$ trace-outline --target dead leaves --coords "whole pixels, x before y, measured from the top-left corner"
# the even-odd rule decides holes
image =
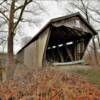
[[[75,75],[72,75],[64,71],[55,69],[45,68],[47,69],[39,69],[29,70],[26,75],[22,76],[19,77],[21,78],[18,78],[8,81],[4,83],[0,84],[0,97],[4,98],[2,99],[5,100],[39,100],[100,100],[100,89],[98,89],[93,85],[89,83],[84,80],[80,79],[81,78]]]

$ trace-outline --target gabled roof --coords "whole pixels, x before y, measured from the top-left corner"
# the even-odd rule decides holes
[[[77,13],[75,13],[68,15],[60,17],[54,18],[50,20],[49,21],[44,27],[40,29],[40,30],[28,43],[23,47],[19,50],[17,54],[19,53],[30,44],[38,38],[40,34],[42,34],[43,31],[52,23],[62,20],[71,18],[76,16],[77,17],[78,17],[84,22],[87,27],[89,27],[89,28],[94,34],[95,36],[97,33],[94,29],[83,17],[78,11]]]

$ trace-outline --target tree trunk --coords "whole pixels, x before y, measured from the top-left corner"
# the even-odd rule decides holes
[[[7,78],[9,79],[13,78],[14,71],[15,67],[14,61],[13,50],[13,44],[14,30],[14,20],[15,6],[15,0],[12,0],[10,11],[9,21],[8,30],[8,60],[7,73]]]

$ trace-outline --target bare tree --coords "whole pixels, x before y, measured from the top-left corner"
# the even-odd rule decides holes
[[[78,9],[85,17],[88,23],[91,24],[91,19],[94,20],[94,21],[99,23],[100,22],[96,19],[93,19],[93,18],[90,12],[94,10],[90,7],[90,2],[92,1],[88,0],[76,0],[70,3],[73,7]],[[94,63],[97,65],[98,65],[98,61],[97,57],[98,55],[97,54],[97,50],[96,45],[95,38],[93,35],[92,40],[93,44],[93,48],[92,48],[94,52],[94,61],[95,59]],[[97,35],[98,39],[98,43],[99,41],[99,35]],[[97,12],[95,9],[94,12],[96,11]]]
[[[20,22],[28,22],[32,23],[31,22],[33,23],[31,20],[23,18],[23,16],[25,12],[28,13],[34,13],[30,10],[28,10],[26,9],[29,4],[34,2],[36,4],[42,9],[38,3],[39,2],[37,2],[34,0],[22,0],[24,1],[16,0],[9,0],[11,1],[7,0],[4,0],[0,1],[0,19],[4,20],[3,21],[3,24],[0,25],[1,27],[6,24],[7,24],[8,30],[7,29],[8,33],[7,31],[8,35],[7,41],[8,53],[8,60],[7,71],[8,69],[7,73],[8,72],[7,74],[8,78],[12,78],[13,76],[15,67],[14,58],[13,46],[14,42],[13,43],[14,39],[15,34],[16,36],[16,31],[18,26]],[[3,30],[0,30],[1,33]],[[2,40],[4,41],[3,38]]]

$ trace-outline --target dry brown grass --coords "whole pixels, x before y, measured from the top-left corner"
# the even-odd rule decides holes
[[[16,75],[16,78],[12,80],[7,81],[1,84],[0,85],[0,95],[3,99],[4,100],[8,100],[8,98],[14,98],[11,100],[95,100],[93,99],[99,100],[100,98],[100,90],[93,85],[82,79],[79,76],[71,74],[62,69],[52,68],[46,68],[42,69],[35,69],[27,70],[26,74],[23,74],[23,76]]]

